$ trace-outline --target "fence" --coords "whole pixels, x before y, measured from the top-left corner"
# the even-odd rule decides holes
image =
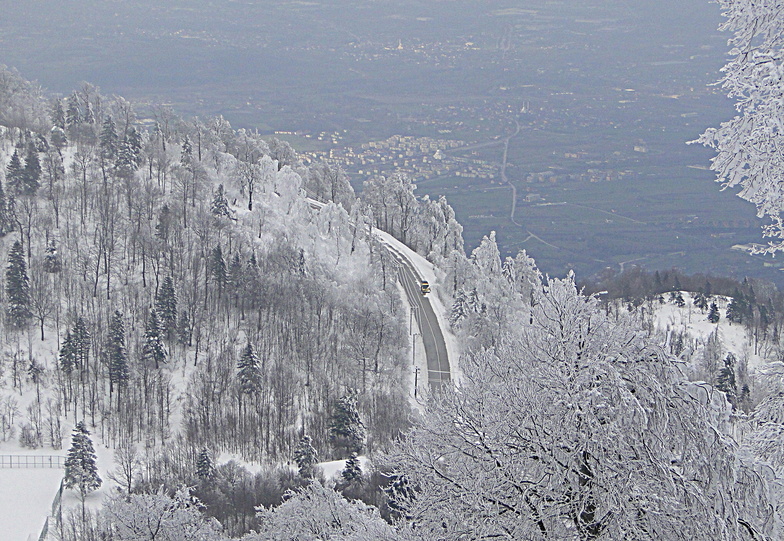
[[[46,541],[49,532],[50,520],[54,519],[58,527],[62,526],[62,503],[63,481],[61,481],[59,488],[54,498],[51,509],[51,515],[46,518],[44,525],[37,541]]]
[[[60,455],[0,455],[0,468],[64,468],[65,464],[65,457]]]

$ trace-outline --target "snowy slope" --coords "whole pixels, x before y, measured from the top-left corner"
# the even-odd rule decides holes
[[[763,356],[754,353],[743,325],[733,324],[726,319],[726,310],[729,298],[718,296],[713,297],[712,301],[716,302],[721,317],[718,323],[711,323],[707,318],[707,311],[703,312],[694,305],[694,296],[688,292],[681,292],[685,303],[685,307],[679,307],[669,301],[657,308],[654,315],[654,322],[657,329],[663,332],[672,331],[684,331],[693,338],[701,342],[707,340],[708,336],[717,330],[721,345],[727,353],[732,353],[739,359],[743,358],[747,359],[750,371],[759,368],[765,361]]]

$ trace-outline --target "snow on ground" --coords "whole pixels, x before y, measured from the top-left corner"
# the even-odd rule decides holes
[[[51,510],[52,503],[57,492],[62,478],[62,469],[40,469],[2,468],[0,472],[0,537],[5,541],[32,541],[38,539],[47,517]]]
[[[324,478],[328,481],[336,479],[345,468],[346,460],[337,460],[335,461],[324,462],[317,464],[324,474]],[[360,463],[360,467],[363,472],[367,472],[371,465],[366,456],[358,456]]]
[[[766,362],[760,355],[754,354],[753,349],[749,343],[744,325],[733,324],[726,319],[726,309],[730,298],[719,296],[714,296],[711,301],[716,303],[720,313],[720,319],[718,323],[711,323],[707,318],[708,311],[703,312],[694,305],[694,299],[692,294],[688,292],[681,292],[685,303],[685,307],[679,307],[667,299],[665,303],[656,309],[654,319],[657,329],[665,332],[669,330],[678,331],[682,329],[692,337],[704,342],[708,337],[712,333],[717,329],[721,344],[726,352],[731,352],[738,358],[746,358],[750,370],[756,369]]]

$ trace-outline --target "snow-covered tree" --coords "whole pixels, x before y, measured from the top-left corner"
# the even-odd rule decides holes
[[[125,333],[123,319],[122,315],[119,311],[115,311],[110,321],[109,327],[108,344],[108,353],[110,392],[111,394],[116,388],[118,395],[118,405],[120,398],[120,390],[126,385],[129,378],[128,357],[125,342]]]
[[[24,190],[24,169],[17,149],[15,149],[11,157],[11,159],[6,169],[6,179],[9,190],[15,194],[21,194]]]
[[[46,273],[59,273],[62,269],[62,262],[58,253],[56,243],[52,238],[47,245],[46,251],[43,263],[43,268]]]
[[[200,510],[201,504],[187,489],[181,488],[171,497],[165,494],[163,488],[154,494],[135,494],[125,497],[121,495],[110,500],[101,511],[100,515],[105,538],[120,541],[155,540],[166,541],[221,541],[225,539],[221,534],[220,524],[214,519],[206,517]]]
[[[784,207],[784,155],[782,118],[784,118],[784,100],[780,99],[784,91],[784,14],[780,0],[719,0],[725,19],[719,29],[733,33],[730,39],[730,59],[723,69],[722,86],[729,97],[735,99],[738,115],[718,127],[706,130],[697,141],[717,151],[711,167],[717,174],[717,180],[726,188],[740,188],[739,196],[755,204],[759,216],[768,216],[773,222],[764,228],[765,236],[775,238],[763,251],[774,252],[784,249],[784,222],[780,215]]]
[[[156,296],[155,303],[155,309],[160,319],[160,327],[163,335],[169,341],[175,336],[177,328],[177,317],[178,313],[177,304],[178,300],[172,277],[168,274],[164,279]]]
[[[346,460],[344,468],[341,472],[339,480],[336,487],[339,491],[353,486],[362,481],[363,474],[360,462],[356,452],[352,452],[350,457]]]
[[[781,536],[780,523],[765,480],[737,452],[737,445],[726,433],[730,415],[722,394],[712,392],[712,386],[686,382],[672,361],[628,320],[612,321],[598,307],[598,300],[578,294],[573,278],[551,281],[535,289],[532,324],[508,328],[493,348],[482,348],[465,355],[461,363],[464,375],[460,389],[448,389],[429,401],[415,427],[390,457],[398,474],[405,475],[416,489],[416,498],[401,503],[422,537],[445,540],[493,538],[518,539],[746,539]]]
[[[162,363],[166,363],[166,352],[161,335],[161,325],[156,311],[154,308],[149,311],[148,319],[146,320],[142,351],[142,361],[154,366],[157,370]]]
[[[241,394],[252,395],[259,391],[261,383],[261,377],[259,361],[252,344],[248,342],[241,355],[237,365],[237,377],[239,384]]]
[[[0,182],[0,237],[4,236],[8,233],[14,230],[16,226],[16,222],[12,212],[11,203],[9,196],[7,196],[3,187],[2,182]]]
[[[25,257],[21,242],[16,240],[9,253],[9,261],[6,273],[6,313],[11,327],[19,329],[24,328],[28,325],[32,315],[30,309],[30,288]]]
[[[357,405],[357,396],[356,391],[350,391],[335,402],[331,421],[329,429],[330,433],[330,440],[335,449],[342,449],[345,454],[349,454],[353,452],[360,452],[364,446],[365,438],[365,427],[360,417]]]
[[[96,456],[90,434],[82,420],[76,424],[72,434],[72,441],[65,462],[65,470],[63,484],[65,488],[78,490],[81,501],[83,518],[85,510],[85,500],[88,494],[100,487],[102,483],[96,464]]]
[[[716,303],[712,301],[710,308],[709,313],[707,317],[711,323],[717,323],[720,319],[720,315],[718,307]]]
[[[358,501],[348,502],[339,494],[315,482],[299,491],[288,494],[283,504],[277,507],[261,510],[258,515],[261,523],[260,532],[246,536],[246,541],[289,541],[312,540],[358,541],[387,541],[411,539],[415,537],[404,537],[380,517],[377,509],[368,506]]]
[[[215,476],[215,469],[211,455],[211,454],[207,448],[203,448],[198,455],[196,465],[196,476],[203,482],[209,482]]]
[[[316,473],[316,465],[318,462],[318,457],[316,449],[312,446],[312,438],[305,434],[300,440],[294,450],[293,458],[298,467],[298,471],[300,476],[307,479],[313,478]]]
[[[219,184],[214,193],[210,209],[211,214],[216,217],[225,217],[231,219],[235,219],[232,211],[229,205],[228,200],[225,195],[223,184]]]

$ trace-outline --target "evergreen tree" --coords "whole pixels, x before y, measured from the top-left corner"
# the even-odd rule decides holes
[[[66,117],[64,108],[61,99],[56,98],[52,100],[51,115],[52,124],[57,128],[61,130],[65,130],[66,126]]]
[[[85,499],[88,494],[101,486],[102,481],[98,474],[95,451],[87,429],[82,420],[76,424],[72,434],[72,442],[65,461],[65,471],[63,483],[64,488],[78,490],[82,505],[82,514],[84,520],[85,506]]]
[[[182,165],[187,166],[193,163],[193,150],[192,145],[188,136],[186,135],[183,141],[181,151],[180,161]]]
[[[715,302],[711,302],[710,309],[708,316],[708,320],[712,323],[718,323],[720,316],[719,310]]]
[[[172,221],[171,212],[168,205],[164,204],[161,208],[158,222],[155,227],[155,236],[163,242],[168,242],[170,228]]]
[[[2,183],[0,181],[0,237],[4,236],[15,229],[15,222],[12,211],[10,202],[5,193]]]
[[[71,331],[67,329],[59,353],[59,364],[60,368],[66,375],[70,375],[73,371],[77,364],[76,355],[76,350],[72,336]]]
[[[115,311],[112,317],[109,325],[108,348],[108,361],[110,388],[110,395],[116,387],[118,391],[118,405],[119,403],[120,389],[126,385],[129,375],[127,353],[125,343],[125,335],[123,319],[119,311]]]
[[[390,478],[390,483],[382,490],[387,498],[387,505],[393,519],[411,518],[405,513],[406,503],[415,500],[416,494],[411,486],[407,476],[400,473],[393,473]]]
[[[452,306],[452,308],[449,319],[451,324],[455,326],[465,319],[468,315],[469,312],[468,303],[465,290],[461,288],[458,291]]]
[[[91,336],[83,317],[79,316],[73,328],[72,337],[77,367],[84,370],[89,364],[90,346]]]
[[[215,477],[215,468],[209,451],[207,448],[203,448],[199,453],[196,464],[196,476],[204,483],[208,483]]]
[[[16,240],[9,253],[9,262],[6,273],[6,312],[10,326],[17,329],[21,329],[27,326],[32,315],[30,311],[30,302],[29,280],[26,268],[26,262],[21,242]]]
[[[238,363],[238,372],[237,376],[241,394],[255,394],[259,391],[261,384],[261,375],[258,358],[255,353],[252,344],[249,342],[244,349]]]
[[[116,129],[116,125],[111,115],[110,115],[105,118],[102,126],[102,130],[100,136],[101,157],[112,162],[117,158],[119,140]]]
[[[19,194],[24,193],[24,169],[17,149],[15,149],[6,170],[6,179],[8,186],[12,193]]]
[[[155,308],[160,318],[161,329],[164,337],[169,341],[173,339],[177,331],[177,297],[172,278],[169,274],[164,279],[155,299]]]
[[[38,155],[38,151],[32,141],[28,144],[23,175],[23,186],[22,193],[26,195],[34,195],[40,186],[41,168],[40,161]]]
[[[47,246],[45,256],[43,263],[43,268],[46,273],[59,273],[62,269],[62,263],[58,254],[56,244],[54,240],[50,240]]]
[[[73,139],[77,132],[82,120],[80,110],[78,97],[75,92],[68,97],[67,102],[65,118],[66,122],[66,128],[69,134],[69,137]]]
[[[356,391],[349,391],[348,393],[335,402],[329,430],[331,443],[336,450],[343,449],[346,456],[353,452],[360,452],[364,446],[365,434],[365,428],[360,418],[357,406],[357,400]]]
[[[341,476],[344,486],[350,486],[362,480],[362,474],[361,465],[356,452],[352,452],[350,458],[346,460],[345,466],[341,473]]]
[[[223,184],[219,184],[214,194],[210,209],[211,214],[216,217],[225,217],[233,219],[234,217],[225,194]]]
[[[155,309],[150,309],[149,315],[145,326],[144,341],[142,351],[142,361],[149,364],[153,364],[157,370],[161,363],[165,363],[166,359],[166,352],[160,334],[160,322]]]
[[[214,249],[212,250],[210,260],[210,272],[213,278],[217,283],[219,291],[219,296],[221,295],[223,288],[227,281],[227,270],[225,261],[223,257],[220,245],[216,245]]]
[[[304,435],[300,440],[294,450],[294,459],[299,469],[299,475],[305,479],[309,479],[314,477],[316,473],[316,465],[318,461],[316,449],[312,446],[312,440],[310,436]]]
[[[716,388],[725,393],[728,401],[735,407],[737,404],[737,387],[734,367],[736,363],[735,356],[731,353],[728,354],[724,361],[724,366],[718,371],[716,382]]]
[[[704,312],[708,307],[708,302],[706,297],[703,292],[698,292],[695,296],[694,301],[694,305],[702,311]]]
[[[228,269],[227,280],[228,283],[234,291],[238,291],[242,287],[244,280],[244,268],[241,262],[239,254],[235,252]]]
[[[187,311],[181,310],[179,316],[177,326],[177,336],[181,345],[186,346],[191,346],[191,331],[190,318]]]
[[[56,126],[51,129],[50,139],[52,144],[58,152],[61,152],[63,148],[67,145],[68,140],[65,131]]]

